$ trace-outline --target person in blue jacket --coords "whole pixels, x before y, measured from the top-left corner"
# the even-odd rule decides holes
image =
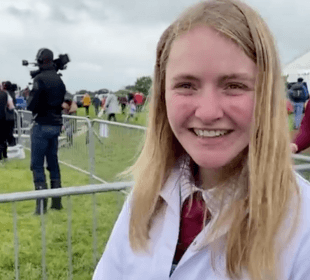
[[[163,33],[157,46],[156,59],[149,113],[148,129],[141,154],[131,169],[135,182],[116,223],[93,276],[93,280],[119,279],[126,280],[226,280],[231,279],[254,280],[310,280],[310,184],[294,172],[291,160],[290,142],[281,66],[274,39],[264,20],[248,4],[235,0],[211,0],[198,2],[180,15]]]
[[[309,98],[309,93],[306,84],[303,79],[302,77],[298,78],[297,83],[293,84],[290,88],[288,93],[289,97],[293,104],[294,108],[294,116],[295,114],[294,123],[294,129],[299,129],[301,122],[304,109],[305,103]]]

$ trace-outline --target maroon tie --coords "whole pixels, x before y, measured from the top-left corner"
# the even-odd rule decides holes
[[[205,207],[205,203],[202,197],[201,192],[195,192],[193,195],[192,205],[190,205],[190,196],[185,200],[182,207],[180,227],[178,243],[177,245],[173,263],[177,264],[185,252],[188,247],[203,228],[203,222]],[[208,210],[206,219],[210,219],[210,214]]]

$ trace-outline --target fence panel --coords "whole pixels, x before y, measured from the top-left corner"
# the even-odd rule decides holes
[[[49,237],[52,233],[50,229],[52,225],[50,220],[52,217],[47,214],[41,214],[38,218],[40,219],[41,235],[41,252],[34,248],[30,249],[27,253],[31,256],[41,254],[41,273],[35,275],[31,275],[31,279],[37,280],[40,279],[82,279],[75,273],[73,260],[75,256],[74,253],[75,247],[79,246],[79,242],[72,242],[72,202],[71,197],[80,197],[87,194],[92,196],[92,204],[89,209],[92,214],[92,229],[87,236],[78,235],[78,240],[85,243],[85,238],[92,237],[92,242],[88,242],[89,246],[89,252],[92,252],[93,260],[91,270],[88,272],[87,279],[91,279],[91,275],[100,256],[98,250],[102,253],[102,247],[98,248],[98,227],[102,228],[102,224],[105,220],[104,215],[108,215],[97,207],[96,196],[100,193],[104,193],[113,191],[120,192],[132,187],[133,182],[118,182],[112,184],[92,185],[77,187],[24,192],[3,194],[0,194],[0,203],[1,207],[5,203],[12,203],[12,218],[14,239],[12,237],[12,248],[14,245],[14,259],[12,255],[12,262],[11,271],[14,275],[16,280],[21,279],[28,279],[23,274],[29,267],[34,265],[32,258],[21,258],[21,253],[26,254],[23,251],[24,247],[30,244],[24,244],[25,240],[22,238],[25,233],[24,228],[18,224],[19,219],[15,205],[25,201],[43,198],[49,198],[57,196],[67,197],[67,246],[62,249],[67,249],[67,258],[62,258],[66,264],[67,272],[62,272],[61,278],[55,278],[58,272],[56,268],[48,262],[52,260],[47,257],[47,253],[51,248],[51,246],[56,246],[55,242],[51,242]],[[66,215],[63,211],[59,211],[59,217]],[[100,232],[100,240],[103,234],[107,234],[104,232]],[[52,259],[60,258],[60,253]],[[24,216],[26,213],[18,213]],[[115,207],[119,206],[117,201]],[[116,209],[118,214],[120,209]],[[78,258],[77,263],[81,262]],[[77,208],[81,208],[79,204]],[[36,219],[35,215],[32,219]],[[32,234],[36,230],[33,229]],[[57,222],[54,226],[57,227]],[[36,240],[38,244],[40,241]],[[50,277],[52,274],[54,278]]]
[[[310,156],[306,155],[297,154],[293,154],[292,157],[294,161],[295,165],[294,166],[295,171],[298,173],[307,180],[309,180],[310,178],[310,171],[309,173],[310,167]],[[305,162],[307,163],[304,163]]]
[[[32,121],[32,112],[24,110],[17,110],[19,111],[15,111],[17,115],[15,125],[14,137],[16,137],[18,143],[22,145],[26,148],[30,148],[31,144],[30,140]]]
[[[114,122],[96,119],[92,121],[93,126],[95,155],[95,174],[106,181],[111,182],[116,180],[115,175],[123,171],[128,167],[133,164],[138,155],[141,150],[146,131],[145,127]]]
[[[60,162],[89,175],[90,177],[90,183],[94,183],[94,147],[92,127],[90,120],[87,118],[68,115],[63,115],[63,124],[61,133],[59,137],[59,144],[58,157]],[[32,117],[32,112],[23,110],[17,111],[18,115],[17,121],[15,125],[15,136],[18,140],[19,143],[29,150],[31,149],[31,139]],[[103,183],[106,182],[97,178],[95,178]]]

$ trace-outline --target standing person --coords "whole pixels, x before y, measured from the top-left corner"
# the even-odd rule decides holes
[[[43,48],[38,51],[36,58],[38,65],[40,69],[40,73],[34,78],[33,87],[30,93],[28,101],[28,110],[32,111],[33,118],[34,122],[31,135],[31,169],[33,173],[34,186],[36,190],[46,189],[47,187],[44,169],[44,160],[46,159],[48,167],[47,168],[50,174],[50,178],[51,188],[61,188],[61,179],[58,158],[58,138],[60,134],[63,123],[62,118],[62,106],[66,92],[66,88],[62,80],[55,70],[53,59],[53,51]],[[43,209],[41,206],[41,200],[38,198],[36,207],[35,214],[45,213],[47,206],[47,199],[43,199]],[[51,209],[62,210],[61,197],[53,197],[52,200]]]
[[[294,138],[293,142],[291,144],[291,149],[292,153],[299,153],[310,147],[310,103],[308,102],[307,102],[304,116],[302,119],[300,127],[297,133]]]
[[[297,83],[296,83],[290,87],[289,92],[289,97],[293,103],[294,109],[295,118],[294,119],[294,129],[299,129],[301,121],[305,103],[309,97],[309,94],[306,86],[304,85],[303,78],[298,78]]]
[[[133,99],[132,99],[129,104],[129,108],[130,112],[129,112],[125,122],[128,122],[130,118],[134,118],[137,108],[135,103]]]
[[[105,109],[108,115],[108,120],[111,121],[112,117],[114,121],[117,121],[116,118],[115,114],[119,111],[119,106],[118,101],[116,96],[113,92],[109,92],[109,93],[106,100],[105,105]]]
[[[105,107],[106,97],[103,97],[101,103],[101,108],[98,114],[98,117],[101,118],[105,112],[104,113]]]
[[[7,119],[8,137],[8,146],[15,146],[16,144],[16,140],[14,137],[15,118],[15,114],[13,110],[10,114],[7,114]],[[3,83],[3,88],[10,96],[13,101],[14,107],[16,106],[16,97],[15,92],[13,89],[12,83],[9,81],[7,81]]]
[[[83,106],[85,109],[86,116],[89,116],[89,108],[91,104],[91,99],[89,94],[87,93],[85,93],[82,101],[83,105]]]
[[[63,121],[64,121],[64,127],[67,139],[67,142],[69,147],[73,145],[73,134],[76,130],[76,119],[65,118]],[[66,94],[64,98],[64,101],[62,105],[63,110],[63,114],[68,115],[76,115],[77,110],[78,108],[76,102],[73,101],[71,96],[68,94]]]
[[[5,91],[0,88],[0,162],[2,165],[2,161],[7,159],[7,152],[9,133],[9,127],[7,119],[7,110],[13,110],[14,106],[13,101],[10,95]]]
[[[226,280],[230,279],[255,280],[301,280],[309,278],[310,266],[310,184],[293,171],[289,143],[289,135],[280,63],[274,39],[265,22],[250,6],[236,0],[213,0],[199,2],[187,10],[165,30],[157,46],[153,91],[151,98],[148,130],[141,154],[132,168],[135,183],[114,227],[104,253],[94,273],[93,280],[117,279]]]
[[[101,102],[97,93],[94,98],[93,102],[95,109],[95,115],[98,116],[100,106]]]
[[[121,96],[119,99],[119,101],[121,105],[122,114],[125,114],[125,111],[128,101],[126,96]]]

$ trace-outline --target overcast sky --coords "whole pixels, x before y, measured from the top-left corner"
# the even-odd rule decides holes
[[[197,1],[188,0],[61,0],[0,0],[0,55],[1,59],[0,70],[0,81],[10,80],[23,88],[31,81],[29,73],[33,68],[22,66],[23,59],[33,62],[38,50],[43,47],[51,49],[56,59],[59,54],[69,54],[71,60],[66,70],[62,71],[67,90],[73,93],[82,89],[93,91],[103,88],[116,91],[127,85],[133,85],[138,77],[152,75],[157,41],[164,30],[184,9]],[[310,22],[310,0],[247,0],[246,2],[258,10],[269,25],[276,38],[280,52],[282,64],[286,64],[310,49],[310,34],[309,30]]]

